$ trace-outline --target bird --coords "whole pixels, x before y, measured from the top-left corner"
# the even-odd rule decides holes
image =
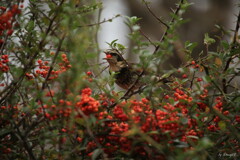
[[[123,57],[121,53],[116,49],[111,48],[113,49],[108,49],[103,52],[106,54],[106,58],[103,58],[108,61],[109,67],[109,73],[111,74],[115,73],[114,77],[115,79],[115,83],[120,87],[126,90],[130,89],[133,91],[140,88],[146,84],[142,81],[141,82],[141,77],[145,75],[146,73],[144,69],[138,68],[134,68],[134,64],[132,63],[127,62]]]

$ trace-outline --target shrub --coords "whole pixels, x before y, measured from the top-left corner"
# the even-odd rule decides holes
[[[73,1],[39,1],[31,0],[28,6],[23,6],[22,2],[18,0],[3,2],[0,7],[1,11],[0,16],[0,75],[0,127],[0,159],[7,159],[163,159],[196,159],[237,158],[240,150],[239,145],[240,101],[239,82],[239,52],[240,46],[237,40],[239,27],[239,16],[232,43],[221,40],[217,51],[211,51],[208,47],[216,41],[205,33],[204,44],[207,53],[194,60],[191,55],[196,44],[187,41],[183,50],[187,62],[179,67],[167,70],[161,69],[174,51],[173,42],[178,39],[176,29],[185,21],[181,16],[190,4],[186,1],[181,0],[172,16],[172,20],[167,23],[157,18],[159,22],[164,24],[166,28],[163,38],[159,41],[152,41],[141,31],[138,17],[127,17],[126,24],[131,30],[129,36],[134,46],[131,51],[140,57],[139,67],[151,70],[149,75],[137,77],[143,81],[147,82],[145,86],[134,91],[114,91],[114,76],[103,76],[104,67],[99,64],[95,65],[96,57],[100,52],[94,39],[100,24],[111,21],[120,15],[96,24],[90,23],[94,12],[102,8],[102,4],[94,1],[83,2]],[[108,46],[123,52],[126,47],[114,40]],[[171,78],[172,83],[159,83],[155,75],[159,75],[163,79]],[[147,49],[151,46],[155,48],[153,54]],[[148,8],[148,2],[143,2]],[[146,37],[148,41],[143,40]]]

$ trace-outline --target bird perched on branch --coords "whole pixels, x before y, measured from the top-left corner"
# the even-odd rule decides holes
[[[144,75],[145,73],[145,71],[141,69],[137,69],[133,68],[133,64],[128,63],[122,56],[120,52],[116,49],[109,49],[103,52],[106,54],[106,58],[105,58],[109,64],[109,72],[111,75],[114,71],[116,73],[115,78],[115,83],[122,88],[127,90],[129,89],[134,90],[139,88],[145,84],[142,81],[141,83],[140,77]]]
[[[109,64],[109,72],[111,75],[114,71],[116,73],[115,78],[115,83],[119,86],[124,89],[133,91],[140,88],[145,85],[147,84],[142,81],[142,77],[143,77],[148,74],[150,74],[147,71],[141,68],[140,69],[135,67],[134,69],[134,63],[129,63],[125,60],[120,52],[116,49],[109,49],[103,52],[106,54],[106,58],[104,58]],[[164,83],[171,82],[165,78],[160,78],[156,76],[155,77],[155,81],[157,78],[157,81],[161,81]]]

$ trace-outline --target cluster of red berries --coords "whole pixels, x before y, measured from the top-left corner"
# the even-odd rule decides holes
[[[58,78],[59,74],[60,74],[67,71],[67,70],[72,67],[71,66],[66,54],[63,53],[61,56],[62,60],[62,62],[57,64],[59,65],[55,67],[59,67],[58,68],[57,70],[52,69],[49,78],[48,76],[48,80],[52,80]],[[47,72],[49,72],[51,67],[49,66],[49,62],[47,61],[43,61],[41,59],[37,60],[37,61],[39,69],[36,70],[35,73],[31,74],[30,73],[26,73],[26,77],[29,79],[33,79],[33,78],[38,76],[39,75],[44,78],[46,78],[49,73]]]
[[[15,20],[14,16],[21,13],[21,11],[18,7],[18,5],[14,5],[9,9],[5,8],[7,7],[0,6],[0,10],[2,11],[0,14],[0,36],[2,36],[5,32],[6,30],[6,34],[9,36],[12,35],[13,31],[13,24],[15,21]],[[0,39],[0,44],[1,44],[5,41],[2,39]]]
[[[90,96],[92,92],[90,88],[86,88],[82,90],[81,97],[80,101],[76,103],[75,107],[77,108],[75,109],[79,109],[86,115],[88,115],[93,114],[98,112],[100,105],[99,101],[95,100],[94,98]]]
[[[9,68],[8,64],[9,60],[8,55],[3,55],[1,56],[0,65],[0,71],[4,72],[8,72],[9,70]]]
[[[156,149],[149,142],[144,140],[150,139],[158,144],[166,145],[167,143],[173,151],[176,147],[174,144],[176,141],[186,145],[185,150],[191,149],[189,141],[193,142],[197,144],[199,137],[203,137],[205,131],[212,132],[216,132],[222,130],[218,123],[223,120],[217,116],[213,116],[211,121],[206,122],[206,114],[211,108],[216,110],[225,116],[229,116],[230,112],[224,108],[224,104],[221,97],[216,97],[212,107],[207,105],[206,100],[209,97],[208,90],[204,87],[196,92],[190,89],[186,89],[176,82],[174,88],[165,95],[161,103],[152,105],[148,99],[144,98],[140,100],[130,100],[117,103],[115,99],[111,98],[104,94],[93,96],[90,88],[82,89],[80,94],[74,97],[70,100],[61,99],[55,104],[50,103],[46,104],[39,103],[40,107],[36,110],[37,116],[44,116],[48,121],[63,120],[65,125],[58,128],[60,136],[61,143],[68,143],[68,135],[76,135],[79,131],[79,121],[84,122],[89,117],[95,120],[91,124],[94,129],[90,131],[94,134],[89,137],[89,131],[82,131],[74,137],[76,142],[85,147],[84,154],[91,156],[100,145],[105,153],[110,157],[114,157],[114,154],[121,153],[138,154],[144,157],[149,157],[149,151],[151,148],[151,153],[157,157],[163,156],[158,153]],[[59,70],[52,70],[51,77],[57,78],[59,73],[65,72],[70,67],[66,54],[62,54],[62,63],[59,64]],[[39,69],[35,72],[45,78],[49,71],[50,67],[48,61],[37,60]],[[54,91],[49,91],[45,96],[54,98]],[[240,124],[240,116],[235,116],[234,124]],[[89,77],[92,76],[92,72],[85,72]],[[147,138],[143,139],[142,135],[147,135]],[[197,83],[203,79],[197,79]],[[113,92],[113,96],[119,96]],[[1,58],[6,60],[7,56]],[[86,124],[81,124],[84,128]],[[71,125],[68,125],[71,119]],[[1,109],[5,109],[4,105]],[[138,142],[137,146],[134,142]],[[28,77],[32,76],[29,73]],[[204,126],[201,124],[207,124]]]
[[[76,106],[81,108],[82,111],[87,115],[94,115],[97,119],[101,120],[105,119],[106,121],[100,125],[104,128],[100,132],[105,133],[105,136],[96,137],[100,144],[103,144],[105,153],[109,153],[109,157],[114,152],[120,151],[129,152],[132,148],[133,139],[128,137],[127,135],[131,135],[132,123],[140,128],[140,132],[146,133],[156,131],[156,132],[161,131],[161,137],[157,134],[152,134],[152,138],[159,143],[163,143],[167,136],[168,133],[172,137],[169,139],[169,143],[175,138],[179,138],[183,141],[186,141],[186,137],[191,135],[194,136],[201,136],[201,133],[197,129],[196,120],[189,117],[187,113],[190,106],[181,102],[174,105],[168,103],[161,108],[156,110],[151,107],[149,102],[145,97],[141,101],[133,100],[128,103],[126,102],[122,102],[114,107],[111,112],[107,112],[105,107],[110,105],[114,103],[113,99],[109,100],[106,96],[102,95],[99,96],[99,101],[95,100],[94,98],[90,97],[91,91],[88,87],[82,91],[81,99]],[[185,99],[188,103],[192,102],[191,97],[187,96],[184,92],[177,88],[173,97],[168,96],[168,98],[173,99],[177,101]],[[97,146],[95,141],[89,141],[87,145],[87,151],[91,157],[93,151]],[[143,155],[147,153],[142,147],[136,147],[136,150]],[[183,124],[180,122],[182,116],[188,118],[187,124]],[[179,116],[179,111],[183,115]],[[178,110],[181,109],[181,112]]]
[[[148,134],[156,143],[163,144],[169,143],[174,150],[173,142],[177,139],[184,143],[188,143],[189,137],[193,143],[193,141],[197,143],[197,138],[193,139],[191,137],[202,137],[204,134],[203,130],[198,126],[198,121],[205,122],[204,118],[200,119],[196,118],[201,114],[204,114],[209,107],[204,103],[204,99],[209,95],[205,88],[200,95],[195,95],[196,97],[192,98],[190,93],[180,88],[176,88],[172,94],[165,95],[165,100],[156,106],[152,106],[148,99],[143,98],[139,101],[137,100],[125,101],[118,104],[112,108],[107,108],[116,102],[114,99],[108,99],[106,95],[100,94],[97,99],[92,97],[92,91],[90,88],[86,88],[81,91],[81,94],[76,96],[75,100],[78,99],[77,102],[60,99],[57,104],[50,104],[46,105],[39,103],[40,106],[37,110],[37,115],[44,115],[48,120],[52,121],[60,119],[67,120],[66,125],[73,114],[76,121],[83,118],[83,113],[85,117],[94,116],[97,120],[95,125],[101,127],[93,131],[95,139],[93,140],[87,138],[87,133],[77,136],[75,140],[82,145],[83,141],[86,146],[86,151],[89,156],[93,155],[94,150],[98,147],[97,143],[99,143],[106,154],[111,158],[117,152],[126,152],[137,153],[142,156],[146,156],[149,152],[144,148],[145,142],[134,147],[134,142],[137,140],[142,141],[138,133],[143,133]],[[68,137],[63,135],[79,132],[75,124],[70,127],[67,125],[59,129],[59,134],[62,134],[61,139],[61,143],[67,143]],[[219,130],[218,122],[220,121],[220,117],[214,116],[212,122],[205,126],[209,131],[213,131],[215,132]],[[227,116],[229,115],[229,111],[223,111],[223,103],[221,97],[217,97],[213,108]],[[240,117],[236,115],[235,122],[240,123]],[[192,106],[198,106],[195,112],[191,111]],[[47,92],[46,96],[54,96],[54,94],[51,90],[51,94]],[[0,109],[7,109],[3,105]],[[197,97],[198,100],[194,99]],[[153,151],[155,153],[154,148]]]
[[[189,63],[188,71],[189,69],[189,71],[193,69],[193,70],[197,70],[197,68],[199,72],[200,71],[201,73],[200,67],[201,66],[194,61],[191,61],[191,63]],[[196,80],[196,82],[201,82],[204,80],[202,78],[198,77],[194,77]],[[184,74],[182,74],[182,78],[185,79],[189,78],[188,77],[188,76],[184,71]],[[184,70],[179,69],[178,72],[180,73]]]
[[[99,125],[102,127],[95,131],[99,136],[95,135],[95,140],[88,140],[86,150],[89,156],[91,156],[97,147],[96,140],[103,146],[103,150],[110,157],[115,153],[119,151],[128,152],[136,152],[142,155],[146,155],[147,151],[141,145],[133,147],[133,142],[140,138],[138,132],[145,133],[151,133],[150,137],[158,143],[163,144],[169,143],[170,145],[177,139],[184,143],[188,143],[189,139],[197,143],[197,138],[192,137],[202,137],[204,134],[203,130],[198,126],[199,121],[204,124],[205,119],[198,119],[199,115],[204,114],[208,108],[204,101],[208,94],[208,92],[205,88],[200,95],[196,95],[198,100],[190,96],[191,94],[180,88],[174,89],[174,93],[165,96],[165,101],[157,106],[151,106],[149,100],[143,97],[140,101],[132,100],[128,102],[124,101],[109,109],[108,107],[115,103],[115,99],[108,99],[106,95],[100,94],[97,99],[92,97],[92,90],[89,88],[84,88],[81,92],[75,99],[80,99],[75,102],[60,99],[58,105],[43,105],[38,112],[44,114],[47,119],[54,120],[65,117],[67,121],[74,114],[76,121],[83,118],[83,113],[86,117],[93,116],[98,120],[95,125]],[[220,118],[215,116],[212,122],[205,127],[210,131],[216,131],[220,129],[218,125]],[[214,106],[212,107],[222,112],[226,117],[229,113],[229,111],[223,111],[223,106],[222,99],[218,97]],[[71,129],[67,126],[59,131],[62,133],[71,134],[77,127],[73,125]],[[78,143],[86,142],[86,136],[82,135],[75,138]],[[191,111],[192,106],[198,106],[195,112]],[[140,129],[134,134],[134,126]],[[236,121],[239,123],[240,118],[236,116]],[[68,139],[65,137],[63,144]]]

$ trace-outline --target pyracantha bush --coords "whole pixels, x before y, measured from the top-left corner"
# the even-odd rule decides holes
[[[139,53],[140,60],[139,67],[143,67],[152,74],[140,78],[145,82],[143,87],[133,90],[121,91],[117,92],[113,84],[116,73],[104,77],[104,67],[95,64],[94,58],[97,54],[97,45],[92,42],[99,27],[94,27],[106,22],[110,22],[119,15],[95,24],[90,21],[94,12],[102,7],[101,3],[89,1],[84,2],[76,1],[29,1],[29,5],[25,8],[20,0],[5,1],[0,8],[0,139],[0,159],[108,159],[200,159],[237,158],[240,152],[239,141],[240,118],[239,110],[240,101],[239,84],[239,46],[238,37],[239,21],[237,24],[232,43],[221,41],[217,51],[209,52],[209,46],[216,42],[206,34],[204,40],[204,44],[206,48],[206,56],[193,60],[191,54],[195,44],[188,41],[182,49],[186,55],[186,62],[177,69],[170,70],[163,73],[158,70],[173,51],[173,42],[177,40],[176,31],[177,27],[184,22],[181,16],[189,5],[186,0],[181,0],[177,7],[172,19],[168,24],[164,24],[167,29],[160,41],[154,42],[140,31],[139,18],[135,17],[128,18],[126,24],[131,30],[129,37],[134,42],[133,53]],[[125,47],[114,40],[109,46],[122,52]],[[155,81],[156,75],[163,75],[162,78],[171,78],[170,83],[159,83],[162,81]],[[155,48],[152,54],[146,49],[151,46]],[[147,38],[148,42],[142,41],[143,37]],[[148,8],[148,3],[143,2]]]

